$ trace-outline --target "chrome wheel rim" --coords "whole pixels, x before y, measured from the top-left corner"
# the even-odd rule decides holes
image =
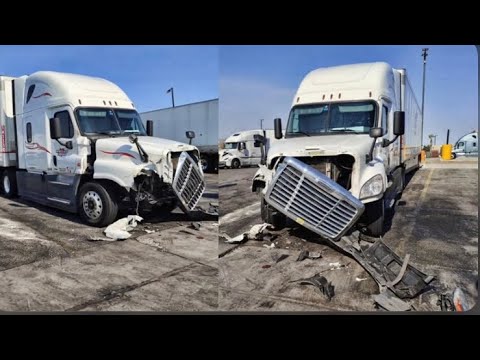
[[[103,212],[103,204],[101,199],[98,193],[94,191],[88,191],[84,196],[82,201],[84,213],[86,214],[88,218],[95,220],[101,216]]]
[[[8,176],[4,176],[3,181],[3,187],[6,194],[10,193],[10,187],[11,189],[10,184],[9,178]]]

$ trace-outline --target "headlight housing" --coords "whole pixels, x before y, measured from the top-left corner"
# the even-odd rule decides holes
[[[359,198],[364,199],[376,196],[383,192],[384,191],[383,178],[381,174],[377,174],[370,179],[363,185],[361,189]]]

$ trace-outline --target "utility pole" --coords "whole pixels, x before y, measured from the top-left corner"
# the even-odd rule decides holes
[[[424,48],[422,49],[423,65],[423,81],[422,100],[422,108],[421,112],[422,116],[421,131],[421,148],[423,148],[423,140],[424,120],[424,108],[425,90],[425,86],[426,66],[426,59],[428,55],[428,48]]]
[[[262,131],[263,129],[263,123],[264,119],[260,119],[260,127]]]
[[[169,94],[167,93],[171,93],[172,107],[175,107],[174,98],[174,90],[172,86],[170,89],[168,89],[166,93]]]

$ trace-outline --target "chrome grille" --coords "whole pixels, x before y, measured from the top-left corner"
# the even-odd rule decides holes
[[[288,157],[278,166],[277,171],[267,190],[265,198],[270,205],[293,220],[320,235],[332,240],[337,240],[354,224],[364,211],[363,203],[342,187],[314,168],[294,158]]]
[[[205,182],[202,173],[194,161],[186,152],[182,152],[179,158],[173,183],[173,188],[181,203],[180,206],[184,212],[192,211],[195,208],[205,189]]]

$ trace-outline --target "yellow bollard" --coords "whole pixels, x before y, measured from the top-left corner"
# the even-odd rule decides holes
[[[426,160],[426,154],[425,150],[422,150],[421,153],[421,161],[423,164]]]
[[[452,158],[452,144],[444,144],[441,149],[441,156],[443,160],[451,160]]]

